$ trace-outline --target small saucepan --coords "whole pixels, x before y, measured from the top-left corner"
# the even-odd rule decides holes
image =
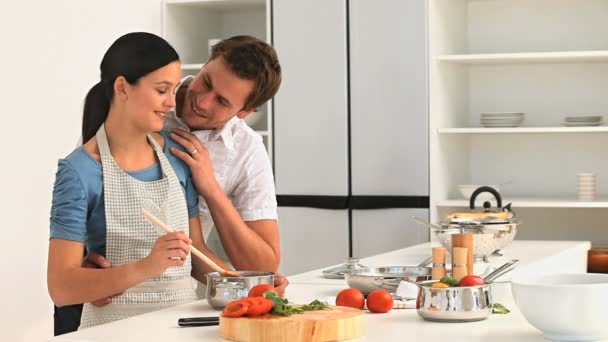
[[[268,284],[273,285],[274,281],[274,273],[270,272],[252,271],[239,271],[240,277],[225,276],[215,272],[207,273],[206,278],[207,278],[206,297],[209,304],[216,309],[222,309],[231,301],[247,297],[250,289],[254,286],[260,284]]]
[[[491,291],[491,283],[500,276],[512,270],[519,261],[516,259],[506,263],[484,278],[486,285],[441,288],[443,287],[431,287],[437,280],[417,282],[419,288],[416,305],[419,316],[426,320],[440,322],[468,322],[484,320],[492,314],[494,302]]]

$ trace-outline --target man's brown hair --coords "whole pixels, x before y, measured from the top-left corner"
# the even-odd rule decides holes
[[[240,78],[254,81],[254,88],[247,98],[242,109],[246,110],[259,107],[275,95],[279,88],[281,81],[281,69],[276,52],[272,46],[257,38],[250,36],[243,35],[241,36],[235,36],[221,41],[212,47],[211,55],[209,61],[213,60],[221,56],[234,74]]]

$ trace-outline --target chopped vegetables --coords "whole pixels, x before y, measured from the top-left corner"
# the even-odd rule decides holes
[[[496,304],[493,304],[493,309],[492,313],[495,314],[506,314],[510,313],[510,310],[505,307],[504,305],[498,303],[494,303]]]
[[[451,287],[453,286],[457,286],[458,282],[458,280],[454,278],[447,276],[442,278],[441,278],[439,282],[442,283],[446,284]]]

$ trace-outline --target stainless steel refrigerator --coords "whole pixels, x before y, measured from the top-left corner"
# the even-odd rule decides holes
[[[283,70],[283,84],[274,99],[274,166],[279,207],[279,221],[282,249],[281,272],[292,274],[341,262],[349,256],[363,257],[428,241],[429,230],[415,224],[410,217],[417,216],[428,219],[428,198],[429,194],[426,1],[376,0],[314,0],[304,1],[272,0],[273,44],[277,50]]]

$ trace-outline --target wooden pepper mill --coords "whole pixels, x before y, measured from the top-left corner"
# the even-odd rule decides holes
[[[466,265],[468,249],[461,247],[452,247],[452,278],[459,280],[468,274],[467,271],[467,263]]]
[[[474,249],[473,234],[469,233],[463,234],[452,234],[451,237],[452,244],[452,248],[456,247],[460,247],[467,248],[466,264],[467,270],[468,275],[474,275],[474,254],[473,256]]]
[[[434,247],[432,250],[432,280],[439,280],[446,276],[446,248],[442,247]]]

